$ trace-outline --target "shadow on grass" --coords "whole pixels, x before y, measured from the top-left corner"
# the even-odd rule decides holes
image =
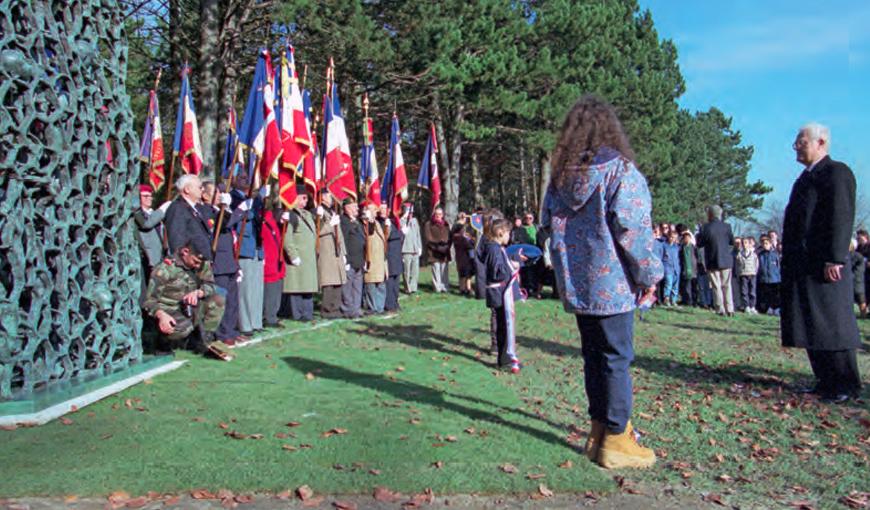
[[[735,336],[771,336],[778,332],[780,328],[766,328],[758,327],[758,330],[749,331],[721,328],[676,322],[672,321],[652,320],[652,317],[646,316],[643,322],[654,325],[670,327],[686,331],[690,331],[694,333],[705,332]]]
[[[484,347],[433,331],[433,327],[427,324],[421,325],[393,325],[369,321],[357,323],[359,327],[350,330],[350,332],[377,338],[385,341],[396,342],[415,348],[439,351],[454,356],[461,357],[486,366],[491,366],[491,364],[462,350],[456,349],[446,349],[445,347],[452,345],[456,347],[473,351],[484,351]]]
[[[288,366],[301,373],[316,373],[317,377],[344,382],[379,392],[388,394],[397,399],[415,402],[459,414],[476,421],[486,422],[510,428],[545,442],[564,447],[578,454],[582,449],[576,448],[555,434],[523,424],[508,420],[504,416],[508,414],[518,414],[530,419],[541,421],[559,429],[565,427],[520,410],[504,407],[485,400],[436,390],[413,382],[394,380],[380,375],[356,371],[316,360],[293,356],[281,358]],[[491,407],[502,414],[486,411],[458,403],[449,401],[445,397],[466,401],[474,404]]]

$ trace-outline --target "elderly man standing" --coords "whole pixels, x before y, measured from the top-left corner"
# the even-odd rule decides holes
[[[734,305],[731,284],[734,259],[732,249],[734,238],[731,226],[722,220],[723,209],[716,204],[707,208],[708,223],[703,225],[697,238],[697,246],[704,249],[704,260],[708,278],[712,287],[714,305],[719,315],[734,316]]]
[[[783,347],[805,348],[816,380],[815,386],[800,391],[818,393],[826,402],[841,403],[858,396],[861,386],[856,354],[860,341],[856,318],[852,308],[853,280],[848,251],[855,214],[856,179],[848,166],[829,157],[830,133],[827,127],[812,123],[801,128],[793,145],[797,161],[806,167],[794,184],[785,213],[782,238],[781,329]]]
[[[165,220],[170,254],[174,254],[182,246],[191,242],[196,252],[209,262],[213,260],[211,246],[212,238],[208,218],[203,215],[201,209],[201,199],[203,191],[200,179],[195,174],[185,174],[176,181],[178,195],[166,211]]]
[[[413,204],[409,203],[404,203],[400,223],[404,239],[402,246],[403,276],[405,287],[405,291],[409,294],[414,294],[417,290],[419,274],[419,260],[422,253],[422,242],[420,228],[419,224],[413,212]]]
[[[444,210],[438,206],[433,212],[430,222],[426,223],[424,231],[429,260],[432,265],[433,285],[436,293],[447,292],[449,288],[449,263],[451,259],[450,226],[444,217]]]

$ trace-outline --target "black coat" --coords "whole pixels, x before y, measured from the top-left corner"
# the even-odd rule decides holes
[[[207,220],[199,210],[195,210],[179,195],[168,208],[164,220],[167,232],[170,254],[175,254],[177,249],[191,241],[195,249],[202,255],[204,259],[209,261],[213,260],[211,245],[212,240],[209,226]]]
[[[853,309],[853,279],[848,248],[854,221],[856,188],[855,178],[848,166],[825,157],[810,171],[804,171],[794,184],[785,212],[782,240],[781,326],[783,346],[822,350],[839,350],[854,349],[860,346],[859,332]],[[826,263],[843,264],[839,282],[826,282],[823,274]]]
[[[486,280],[487,284],[486,293],[486,303],[488,308],[499,308],[504,306],[504,294],[507,285],[511,278],[513,272],[502,246],[494,242],[486,240],[484,246],[484,256],[486,267]]]
[[[245,213],[237,208],[235,213],[226,208],[221,225],[221,230],[216,249],[214,253],[213,275],[229,275],[236,274],[239,269],[238,263],[235,257],[235,248],[233,228],[239,223]],[[212,232],[218,223],[220,214],[219,209],[216,209],[209,205],[206,205],[199,208],[202,214],[212,226]]]
[[[697,239],[697,245],[704,249],[704,258],[705,270],[709,271],[733,268],[733,255],[732,246],[734,243],[734,236],[730,225],[720,220],[713,220],[702,227]]]
[[[399,227],[395,223],[391,223],[389,235],[387,241],[387,249],[386,258],[388,266],[388,276],[398,276],[403,274],[403,261],[402,248],[404,241],[404,235]]]
[[[347,263],[355,270],[362,270],[365,264],[365,252],[366,236],[362,224],[358,221],[353,221],[347,216],[343,214],[341,217],[340,224],[346,251]]]

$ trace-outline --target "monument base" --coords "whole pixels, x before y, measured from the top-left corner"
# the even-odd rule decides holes
[[[62,383],[20,398],[0,402],[0,426],[8,427],[15,426],[31,426],[42,425],[63,415],[80,409],[92,403],[130,387],[144,380],[173,370],[183,365],[186,361],[176,360],[171,356],[147,356],[142,362],[106,376],[85,380]]]

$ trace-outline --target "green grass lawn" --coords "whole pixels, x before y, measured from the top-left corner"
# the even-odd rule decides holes
[[[777,318],[758,316],[724,319],[696,309],[655,309],[636,325],[635,424],[659,455],[659,463],[649,471],[606,472],[589,463],[580,451],[588,428],[579,341],[574,321],[555,300],[536,300],[519,306],[518,349],[525,368],[519,376],[494,372],[489,354],[489,312],[482,302],[425,292],[403,300],[399,317],[292,325],[272,338],[237,351],[237,359],[229,364],[180,353],[187,365],[42,427],[0,432],[0,496],[49,495],[104,495],[121,489],[132,494],[182,492],[197,488],[276,492],[307,484],[320,494],[370,493],[376,485],[408,493],[430,488],[437,494],[534,492],[542,482],[555,492],[658,490],[689,491],[731,504],[774,506],[804,501],[816,507],[837,507],[840,496],[870,488],[870,415],[865,403],[829,407],[789,393],[788,385],[811,380],[804,352],[779,348]],[[862,351],[858,358],[865,378],[870,371],[870,357]],[[870,321],[860,321],[864,338],[870,336]]]

